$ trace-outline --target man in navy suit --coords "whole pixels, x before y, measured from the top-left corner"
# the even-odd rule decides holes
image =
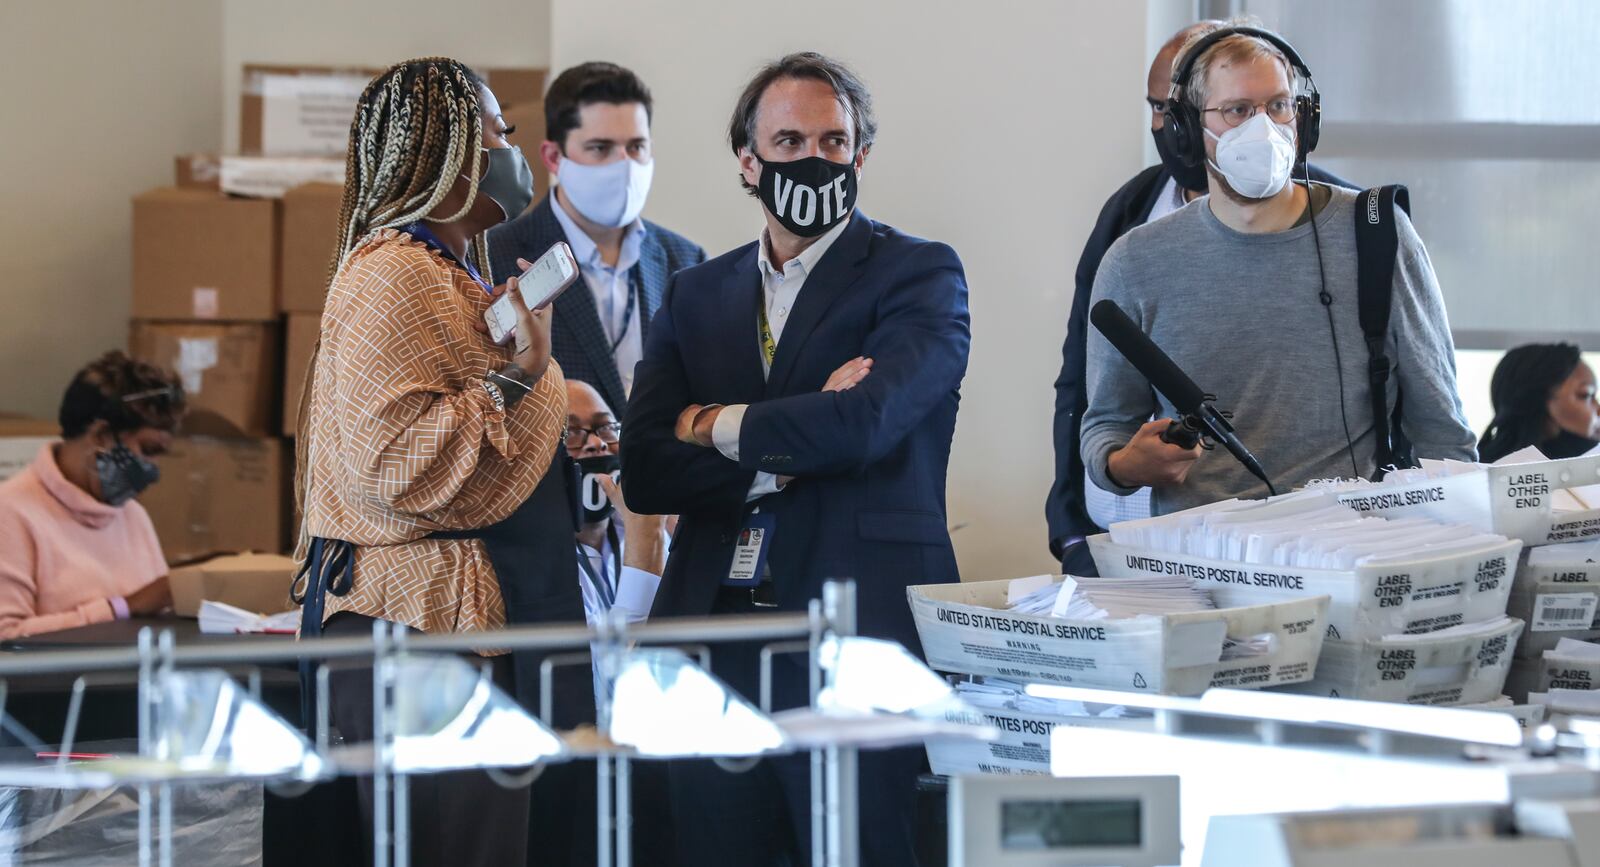
[[[830,577],[855,579],[859,632],[919,649],[904,590],[908,584],[958,581],[945,507],[946,470],[970,341],[966,283],[960,260],[949,246],[907,236],[854,210],[857,184],[876,131],[869,94],[854,73],[829,58],[805,52],[783,58],[759,71],[737,103],[729,133],[746,191],[760,200],[766,227],[759,239],[675,276],[653,324],[623,429],[623,485],[629,505],[639,511],[682,515],[652,616],[802,611]],[[671,770],[674,813],[683,863],[757,865],[790,863],[809,849],[809,764],[803,756],[763,762],[746,774],[728,774],[704,762],[675,763]],[[862,864],[913,864],[911,816],[921,749],[866,753],[860,759]],[[757,695],[757,645],[714,647],[713,669],[747,697]],[[805,704],[808,697],[803,659],[779,657],[774,684],[775,708]]]
[[[546,140],[539,145],[539,157],[557,183],[552,192],[525,213],[493,229],[489,235],[490,258],[496,280],[517,273],[516,258],[533,261],[561,240],[570,244],[584,278],[555,301],[551,340],[552,354],[567,377],[597,386],[608,406],[625,407],[649,327],[672,273],[705,260],[705,250],[680,235],[640,217],[655,169],[649,129],[654,104],[648,88],[633,72],[611,63],[588,62],[564,71],[550,85],[545,100]]]

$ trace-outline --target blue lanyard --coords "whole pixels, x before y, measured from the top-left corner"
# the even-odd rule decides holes
[[[479,272],[469,263],[460,259],[429,229],[422,222],[414,222],[401,229],[437,252],[442,256],[462,268],[487,292],[492,294],[494,288],[483,279]]]

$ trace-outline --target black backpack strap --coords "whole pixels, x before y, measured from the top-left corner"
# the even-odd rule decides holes
[[[1396,203],[1409,214],[1409,192],[1403,185],[1388,185],[1367,190],[1360,194],[1354,216],[1358,258],[1358,307],[1360,324],[1369,351],[1368,382],[1375,428],[1376,462],[1379,477],[1398,462],[1409,462],[1409,455],[1397,453],[1395,445],[1398,404],[1392,411],[1387,402],[1387,385],[1392,365],[1387,353],[1387,334],[1391,313],[1394,273],[1398,247],[1394,208]]]

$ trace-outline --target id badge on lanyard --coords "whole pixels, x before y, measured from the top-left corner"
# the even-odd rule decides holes
[[[776,524],[776,516],[769,513],[762,513],[758,507],[746,517],[736,539],[729,570],[723,584],[736,587],[755,587],[763,581],[767,573],[766,566]]]

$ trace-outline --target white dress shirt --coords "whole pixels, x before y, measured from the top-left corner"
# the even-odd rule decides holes
[[[618,574],[619,565],[624,556],[624,550],[613,551],[608,537],[603,537],[600,550],[578,542],[577,549],[584,556],[595,575],[607,581],[616,581],[614,609],[623,611],[629,624],[641,622],[647,618],[660,583],[661,576],[632,566],[622,565]],[[598,588],[593,585],[588,573],[580,564],[579,579],[583,596],[586,618],[591,625],[598,625],[608,609]],[[619,547],[625,547],[625,541],[619,533]]]
[[[1105,491],[1097,486],[1089,476],[1086,469],[1084,476],[1085,507],[1091,519],[1100,527],[1108,527],[1113,523],[1150,517],[1150,488],[1142,488],[1125,497]],[[1184,207],[1189,203],[1181,186],[1170,176],[1153,205],[1146,223],[1153,222]]]
[[[630,394],[636,366],[643,356],[642,330],[643,298],[636,298],[631,316],[628,309],[628,298],[632,288],[628,273],[639,261],[642,242],[647,230],[641,218],[637,219],[625,229],[617,263],[613,267],[604,263],[597,245],[566,211],[558,195],[552,209],[567,238],[582,275],[593,297],[602,328],[613,350],[614,359],[625,395]]]
[[[591,627],[598,626],[609,610],[622,611],[628,624],[639,623],[647,619],[662,576],[631,566],[621,565],[625,551],[613,550],[608,533],[602,537],[601,548],[597,550],[580,542],[576,546],[577,555],[583,558],[579,564],[579,581],[584,603],[586,620]],[[585,560],[595,576],[607,582],[616,581],[614,604],[608,607],[604,597],[592,581],[589,570],[583,569]],[[597,699],[606,690],[599,669],[600,649],[598,643],[591,643],[594,688]],[[613,525],[618,527],[618,548],[625,547],[626,542],[616,518],[612,517]],[[670,536],[663,535],[670,547]]]
[[[774,267],[768,233],[763,229],[759,241],[758,262],[768,323],[775,346],[780,343],[784,328],[810,273],[851,221],[845,219],[784,265],[781,270]],[[723,455],[736,462],[741,458],[739,441],[743,417],[749,405],[737,404],[724,407],[715,420],[712,433],[715,446]],[[775,474],[758,472],[747,497],[747,502],[780,490]],[[764,378],[770,374],[770,365],[761,351]],[[756,332],[757,340],[761,340],[759,323],[749,323]]]

